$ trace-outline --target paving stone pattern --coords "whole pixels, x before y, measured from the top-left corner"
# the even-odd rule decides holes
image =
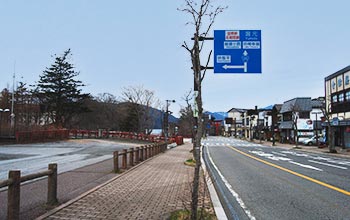
[[[184,165],[184,161],[192,156],[189,151],[191,148],[191,144],[186,144],[179,146],[144,163],[140,166],[124,174],[105,185],[63,208],[49,216],[45,219],[138,219],[166,219],[172,211],[186,208],[190,210],[191,192],[191,185],[193,178],[194,167]],[[205,190],[206,193],[201,193],[200,206],[203,202],[207,210],[212,210],[210,201],[205,185],[202,177],[201,190]]]

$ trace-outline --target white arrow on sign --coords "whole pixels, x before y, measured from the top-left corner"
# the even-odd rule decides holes
[[[226,70],[227,69],[244,69],[244,72],[247,72],[247,63],[249,59],[248,53],[246,50],[243,52],[243,56],[241,57],[244,63],[243,65],[228,65],[226,64],[222,67]]]
[[[244,69],[244,72],[247,72],[247,62],[244,62],[244,65],[227,65],[227,64],[222,67],[226,70],[227,69]]]

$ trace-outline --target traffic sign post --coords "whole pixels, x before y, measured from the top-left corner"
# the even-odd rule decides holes
[[[261,30],[214,30],[214,73],[248,73],[246,74],[255,73],[262,73],[261,50]]]

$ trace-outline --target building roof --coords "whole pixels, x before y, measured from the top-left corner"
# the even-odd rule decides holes
[[[243,113],[247,111],[247,109],[235,108],[231,108],[228,112],[228,113],[231,112],[238,112]]]
[[[325,81],[331,80],[333,78],[346,72],[350,71],[350,65],[346,67],[326,77],[325,76]]]
[[[301,112],[310,111],[312,110],[311,98],[309,97],[298,97],[285,102],[284,103],[282,106],[280,113],[283,113],[297,111]]]
[[[279,113],[282,107],[282,104],[275,104],[274,107]]]
[[[274,106],[275,105],[269,105],[269,106],[262,108],[258,109],[261,111],[265,111],[272,110]]]
[[[324,101],[320,100],[311,100],[312,109],[313,108],[323,108],[325,103]]]

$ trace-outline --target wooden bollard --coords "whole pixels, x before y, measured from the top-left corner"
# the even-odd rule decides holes
[[[146,160],[150,157],[148,157],[148,153],[149,149],[148,150],[148,146],[147,144],[144,148],[144,160]]]
[[[14,170],[16,171],[9,171],[9,179],[11,180],[11,184],[9,184],[8,189],[8,202],[7,219],[16,220],[20,219],[19,218],[20,206],[20,184],[21,172],[18,170]]]
[[[154,145],[151,145],[150,148],[150,157],[153,157],[154,155]]]
[[[160,145],[158,143],[156,146],[156,154],[159,154],[160,152]]]
[[[149,145],[147,146],[148,150],[147,158],[150,158],[151,156],[151,146],[153,145]]]
[[[140,149],[140,161],[144,161],[144,146],[141,146]]]
[[[48,165],[48,168],[52,173],[48,175],[48,183],[47,200],[47,205],[52,206],[58,204],[57,193],[57,164],[55,163]]]
[[[123,169],[127,169],[127,149],[123,149],[122,163],[122,167]]]
[[[134,148],[130,148],[129,161],[129,165],[132,166],[134,165]]]
[[[116,151],[114,152],[113,153],[113,164],[114,170],[113,168],[114,173],[118,173],[120,172],[119,167],[119,153],[120,152]]]
[[[135,163],[139,163],[140,161],[139,162],[140,158],[140,148],[138,147],[136,147]]]

